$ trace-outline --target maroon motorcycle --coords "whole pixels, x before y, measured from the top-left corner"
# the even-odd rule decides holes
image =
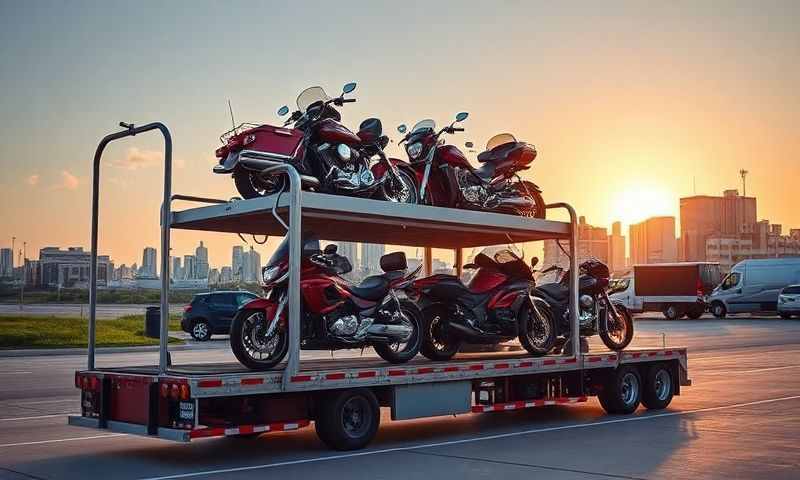
[[[421,308],[427,330],[422,342],[421,351],[430,360],[448,360],[457,353],[462,343],[485,344],[496,344],[517,338],[526,350],[534,356],[543,356],[552,349],[556,340],[556,327],[549,305],[543,300],[533,296],[534,283],[532,267],[527,265],[522,258],[507,248],[488,247],[476,256],[473,263],[463,266],[477,271],[466,286],[457,276],[440,274],[414,281],[406,294]],[[539,260],[534,257],[533,266]]]
[[[243,124],[224,134],[220,138],[224,145],[215,151],[220,163],[213,168],[215,173],[232,175],[238,191],[246,199],[273,194],[287,189],[287,178],[281,171],[264,171],[276,162],[292,164],[300,174],[304,189],[334,194],[374,198],[403,203],[417,203],[416,187],[413,172],[402,160],[387,158],[383,151],[389,140],[383,133],[381,121],[377,118],[370,118],[363,121],[355,134],[341,124],[341,116],[336,108],[357,100],[343,97],[356,89],[356,83],[349,83],[344,86],[342,94],[335,98],[329,97],[321,87],[310,87],[301,92],[297,99],[297,110],[292,113],[282,126]],[[278,111],[279,116],[289,115],[289,107],[283,106]]]
[[[493,136],[486,145],[486,150],[478,155],[479,168],[473,167],[461,151],[453,145],[446,145],[441,137],[444,133],[451,134],[465,130],[454,125],[468,118],[467,112],[460,112],[451,124],[438,131],[434,121],[430,119],[420,121],[407,133],[406,125],[400,125],[397,130],[406,136],[399,142],[406,144],[406,150],[411,166],[415,171],[419,187],[418,197],[421,203],[438,206],[488,211],[540,218],[545,218],[545,206],[539,187],[533,183],[520,178],[519,172],[528,169],[538,153],[533,145],[515,140],[513,135],[506,133]]]

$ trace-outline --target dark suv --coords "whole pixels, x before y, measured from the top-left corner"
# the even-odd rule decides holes
[[[257,297],[257,295],[247,291],[216,291],[214,292],[196,294],[189,305],[185,306],[181,324],[182,330],[190,334],[195,339],[201,341],[209,340],[212,334],[228,334],[232,320],[240,306]]]

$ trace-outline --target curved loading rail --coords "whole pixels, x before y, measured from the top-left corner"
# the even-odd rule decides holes
[[[156,129],[160,130],[165,140],[163,201],[161,211],[161,297],[159,359],[159,375],[165,375],[169,366],[168,337],[169,309],[169,258],[172,217],[171,200],[182,200],[206,203],[227,203],[226,201],[193,196],[171,195],[172,165],[172,145],[170,131],[161,123],[152,123],[137,128],[131,124],[119,123],[125,130],[105,136],[98,146],[94,157],[92,211],[89,332],[88,347],[88,370],[95,369],[96,320],[96,286],[100,161],[106,145],[112,141]],[[290,180],[289,223],[287,233],[290,237],[289,248],[289,349],[286,368],[283,374],[283,390],[290,390],[290,378],[298,373],[300,353],[300,283],[302,203],[301,177],[294,167],[285,163],[265,161],[254,152],[252,159],[259,161],[265,173],[274,170],[285,171]],[[578,314],[577,216],[575,210],[565,202],[546,205],[548,209],[563,208],[568,211],[570,219],[570,309],[572,338],[578,338],[579,331]],[[571,356],[577,358],[580,351],[580,342],[573,340]],[[456,253],[458,270],[462,267],[463,255],[459,249]],[[241,156],[247,159],[249,151],[242,151]],[[430,255],[426,255],[426,262],[430,260]]]

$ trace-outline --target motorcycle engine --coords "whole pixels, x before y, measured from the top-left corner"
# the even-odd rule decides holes
[[[321,158],[323,158],[327,169],[327,181],[331,182],[337,189],[348,190],[356,190],[370,186],[375,182],[375,178],[368,166],[366,157],[362,156],[358,151],[344,144],[340,144],[334,147],[327,143],[322,145],[318,148],[318,152]]]
[[[358,316],[353,314],[343,315],[332,314],[325,317],[327,324],[328,331],[332,336],[344,338],[351,337],[357,339],[363,336],[374,320],[371,318],[365,318],[360,320]]]
[[[580,310],[579,311],[579,322],[581,327],[589,326],[594,318],[595,310],[594,308],[595,302],[591,295],[581,295],[579,299]]]
[[[470,172],[464,169],[459,168],[456,172],[456,177],[460,191],[465,201],[478,205],[484,205],[490,195],[479,180]]]

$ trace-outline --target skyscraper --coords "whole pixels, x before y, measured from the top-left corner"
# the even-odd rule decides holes
[[[670,216],[651,217],[637,224],[630,225],[629,230],[631,265],[672,262],[678,261],[677,250],[677,243],[675,235],[675,218]]]
[[[203,279],[208,278],[209,267],[208,258],[208,249],[204,246],[203,241],[200,241],[200,245],[196,249],[195,255],[196,261],[196,277],[194,278]]]
[[[171,259],[171,270],[170,274],[172,280],[181,280],[184,278],[181,263],[181,258],[174,255]]]
[[[242,280],[244,250],[242,246],[234,246],[232,250],[232,269],[233,281],[238,281]]]
[[[606,228],[593,226],[587,223],[585,217],[581,216],[577,225],[578,235],[578,263],[590,258],[596,258],[604,263],[608,264],[609,251],[609,239]],[[543,268],[549,267],[555,265],[565,268],[569,268],[569,259],[565,251],[569,253],[569,241],[560,241],[563,250],[559,247],[556,240],[544,240],[544,253]]]
[[[13,276],[13,268],[14,264],[13,259],[13,252],[11,248],[2,248],[0,251],[0,278],[9,278]]]
[[[352,265],[359,265],[358,243],[354,242],[337,242],[338,248],[338,254],[344,256],[348,258]]]
[[[363,273],[368,274],[376,273],[380,271],[380,257],[384,255],[385,251],[385,245],[381,244],[363,243],[361,246],[361,261],[360,266]]]
[[[142,265],[139,270],[139,276],[143,278],[157,278],[157,252],[155,248],[151,247],[145,247],[143,251],[143,258]]]
[[[723,236],[731,238],[737,238],[742,235],[748,235],[756,233],[757,204],[756,198],[740,196],[737,190],[725,190],[722,197],[707,196],[706,195],[680,198],[680,232],[682,260],[689,261],[706,261],[706,243],[709,238],[717,236]]]
[[[251,246],[249,251],[243,254],[241,282],[252,283],[258,282],[261,269],[261,261],[260,254]]]
[[[608,247],[609,251],[608,256],[609,268],[614,272],[618,272],[624,270],[626,266],[626,237],[621,235],[621,222],[617,221],[612,224],[612,232],[608,239]]]
[[[188,280],[197,278],[197,267],[196,260],[195,256],[191,255],[184,255],[183,275],[183,279]]]

